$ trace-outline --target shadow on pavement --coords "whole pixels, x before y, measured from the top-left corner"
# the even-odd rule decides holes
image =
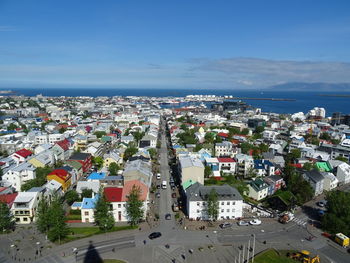
[[[83,262],[86,263],[103,263],[103,259],[102,259],[92,243],[92,241],[90,241],[90,244],[87,251],[85,255],[85,257]]]

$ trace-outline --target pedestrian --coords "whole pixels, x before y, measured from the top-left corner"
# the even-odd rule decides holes
[[[144,246],[146,244],[146,240],[143,240]]]

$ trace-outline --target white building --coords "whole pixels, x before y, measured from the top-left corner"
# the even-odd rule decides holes
[[[325,191],[330,191],[337,187],[339,181],[338,180],[334,174],[327,172],[322,172],[322,174],[324,177],[324,183],[323,187]]]
[[[243,198],[236,189],[228,185],[214,186],[204,186],[198,183],[195,183],[186,189],[187,207],[187,214],[190,219],[199,220],[208,220],[207,206],[207,202],[210,192],[214,189],[217,194],[219,207],[218,212],[218,220],[234,219],[242,217],[243,213]]]
[[[21,186],[26,182],[29,180],[35,179],[36,173],[35,171],[36,169],[33,165],[27,162],[23,162],[25,163],[22,163],[17,166],[13,166],[8,169],[4,175],[2,179],[5,183],[7,186],[11,186],[16,189],[17,192],[21,191]]]
[[[11,211],[15,218],[17,224],[29,224],[36,221],[36,211],[38,204],[41,199],[43,195],[42,187],[37,189],[33,188],[26,192],[19,192],[11,208]]]

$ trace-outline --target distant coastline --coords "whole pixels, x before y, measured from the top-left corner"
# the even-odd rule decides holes
[[[350,94],[319,94],[319,96],[330,97],[341,97],[350,98]]]

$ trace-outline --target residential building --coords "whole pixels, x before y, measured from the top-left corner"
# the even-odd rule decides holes
[[[242,217],[243,213],[243,199],[237,190],[237,189],[228,185],[214,186],[204,186],[197,182],[186,188],[187,214],[190,219],[199,220],[209,220],[207,209],[208,197],[212,189],[217,193],[218,199],[219,208],[218,213],[218,220],[234,219]]]
[[[302,174],[303,178],[308,182],[309,182],[314,191],[314,196],[317,196],[323,193],[324,187],[324,177],[319,171],[314,169],[315,170],[308,171],[304,171]]]
[[[72,160],[80,162],[82,165],[82,169],[83,173],[86,173],[91,169],[92,165],[92,159],[91,154],[87,153],[74,153],[69,159],[71,162]]]
[[[13,203],[11,210],[11,211],[15,218],[17,224],[28,224],[32,223],[36,221],[36,211],[38,204],[41,199],[43,195],[43,190],[38,190],[40,191],[35,191],[19,192]]]
[[[257,178],[249,183],[248,186],[249,191],[248,196],[258,201],[268,196],[269,190],[269,185],[259,178]]]
[[[21,191],[21,186],[26,182],[30,180],[35,179],[36,173],[35,171],[36,169],[33,165],[27,162],[22,162],[24,163],[21,163],[17,166],[13,166],[9,168],[3,176],[2,179],[4,183],[8,186],[10,186],[16,189],[17,192]]]
[[[321,172],[324,178],[324,182],[323,189],[326,191],[330,191],[336,188],[337,187],[339,182],[337,178],[333,173],[329,172]]]
[[[254,160],[252,156],[244,154],[236,154],[235,158],[237,162],[237,173],[238,175],[243,177],[247,177],[249,173],[254,167]]]
[[[231,173],[231,174],[235,173],[236,169],[236,162],[233,158],[225,157],[219,157],[217,159],[219,163],[219,171],[225,173]]]
[[[203,185],[204,183],[204,166],[202,162],[197,158],[192,157],[188,156],[184,156],[179,158],[179,174],[182,184],[183,184],[188,181],[197,182]]]

